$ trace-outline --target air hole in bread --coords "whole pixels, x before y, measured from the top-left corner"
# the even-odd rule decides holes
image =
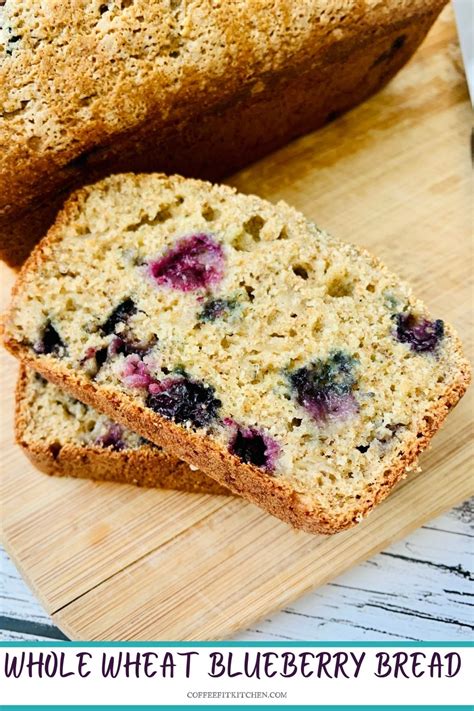
[[[85,96],[80,99],[79,102],[80,105],[86,107],[90,105],[95,98],[97,98],[97,94],[90,94],[92,95]]]
[[[351,282],[343,278],[335,278],[329,283],[327,288],[327,292],[330,297],[337,298],[348,296],[352,296],[354,289],[354,284]]]
[[[260,241],[260,234],[261,230],[265,224],[265,222],[261,216],[255,215],[245,222],[243,226],[245,231],[256,241]]]
[[[172,218],[172,214],[169,205],[163,205],[154,217],[150,217],[150,216],[146,214],[141,216],[140,220],[137,222],[127,226],[127,231],[134,232],[145,225],[152,226],[163,223]]]
[[[49,450],[54,460],[56,460],[58,457],[62,448],[60,443],[58,442],[54,442],[49,445]]]
[[[38,136],[32,136],[28,138],[27,143],[28,148],[32,150],[37,151],[40,147],[42,143],[42,138]]]
[[[219,212],[212,207],[212,206],[207,203],[205,204],[204,204],[202,208],[201,213],[203,217],[206,221],[211,222],[215,220],[218,216]]]
[[[301,264],[297,264],[292,266],[293,273],[297,276],[304,280],[307,280],[309,276],[308,269],[302,265]]]
[[[254,288],[248,284],[242,283],[241,282],[241,286],[243,286],[247,294],[248,298],[250,302],[253,302],[255,297],[254,294]]]

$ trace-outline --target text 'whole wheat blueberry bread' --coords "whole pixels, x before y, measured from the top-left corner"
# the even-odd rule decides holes
[[[34,465],[47,474],[58,476],[69,476],[158,488],[176,489],[182,491],[215,494],[231,494],[228,490],[203,473],[170,455],[166,451],[116,423],[87,405],[72,397],[31,369],[22,367],[16,389],[15,433],[17,442]]]
[[[416,464],[416,459],[467,387],[470,371],[453,328],[431,317],[407,286],[364,251],[331,238],[282,201],[275,206],[257,197],[240,195],[230,188],[177,177],[116,175],[74,195],[22,270],[4,326],[5,344],[12,353],[70,393],[213,477],[220,483],[296,527],[312,532],[334,533],[360,520]]]

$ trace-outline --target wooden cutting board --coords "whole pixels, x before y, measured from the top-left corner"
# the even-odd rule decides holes
[[[17,367],[9,356],[1,353],[2,415],[0,458],[2,465],[1,501],[4,545],[57,624],[73,639],[128,640],[223,638],[328,580],[472,494],[470,434],[472,405],[468,394],[422,459],[423,472],[412,476],[364,522],[353,530],[327,538],[297,532],[241,500],[46,477],[35,471],[12,442],[13,391]],[[472,296],[470,252],[470,112],[451,10],[445,10],[424,45],[403,72],[382,93],[318,133],[306,137],[234,177],[230,182],[245,192],[255,192],[271,200],[286,199],[337,236],[364,245],[414,284],[418,293],[426,299],[434,315],[451,320],[469,347]],[[6,301],[13,276],[4,267],[2,297]]]

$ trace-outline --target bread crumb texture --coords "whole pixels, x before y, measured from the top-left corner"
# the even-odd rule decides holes
[[[209,474],[215,451],[234,467],[294,494],[307,510],[323,511],[334,520],[353,522],[411,467],[418,453],[465,390],[470,372],[452,327],[431,316],[407,286],[364,250],[333,239],[283,202],[273,205],[256,197],[239,194],[230,188],[177,177],[118,175],[77,193],[69,202],[47,238],[38,246],[21,274],[5,329],[7,347],[44,372],[79,378],[83,392],[97,388],[108,402],[132,402],[143,412],[174,423],[210,449]],[[79,403],[61,427],[84,428],[84,436],[102,436],[102,419],[82,421]]]

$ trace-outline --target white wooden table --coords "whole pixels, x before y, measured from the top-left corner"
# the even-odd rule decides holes
[[[290,607],[256,624],[236,637],[241,640],[341,640],[350,641],[371,640],[433,640],[462,641],[474,638],[474,498],[419,529],[407,538],[324,586],[298,600]],[[52,623],[49,617],[27,587],[5,552],[0,547],[0,640],[35,640],[64,639],[64,635]]]

